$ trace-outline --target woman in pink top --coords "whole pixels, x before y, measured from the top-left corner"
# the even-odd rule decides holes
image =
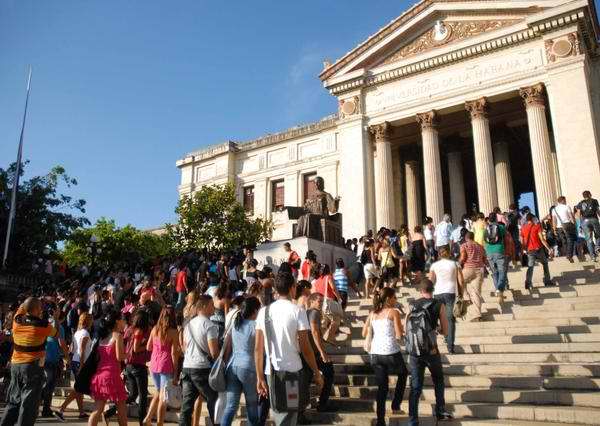
[[[98,335],[100,340],[97,350],[99,358],[97,369],[91,379],[90,386],[91,395],[95,402],[95,409],[89,419],[88,425],[93,426],[97,425],[103,413],[106,402],[112,400],[117,406],[119,426],[127,426],[127,408],[126,404],[127,394],[121,374],[121,368],[120,363],[125,360],[125,351],[122,333],[125,327],[125,323],[120,312],[116,311],[109,311],[101,320]]]
[[[150,425],[154,416],[157,411],[157,425],[163,426],[167,407],[164,390],[169,380],[175,385],[177,385],[177,377],[174,373],[175,367],[178,363],[179,355],[179,342],[176,322],[175,309],[171,306],[166,306],[162,310],[157,323],[151,333],[147,345],[147,350],[152,352],[150,363],[150,372],[157,390],[152,399],[144,424]]]

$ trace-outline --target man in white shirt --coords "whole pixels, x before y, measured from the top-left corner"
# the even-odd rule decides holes
[[[268,397],[269,391],[265,374],[270,374],[270,364],[274,371],[299,372],[302,368],[302,362],[300,352],[312,370],[315,382],[319,390],[323,385],[323,376],[318,368],[309,338],[310,327],[306,312],[303,308],[291,302],[296,290],[296,283],[292,275],[288,273],[280,273],[275,280],[275,289],[279,296],[277,300],[269,305],[269,316],[265,319],[266,307],[260,309],[256,322],[255,349],[255,364],[257,376],[257,390],[260,396]],[[295,426],[297,422],[298,412],[278,412],[272,409],[274,421],[277,426]],[[269,327],[270,343],[268,347],[265,336],[267,331],[266,327]],[[298,396],[303,392],[308,392],[308,389],[299,389]],[[262,360],[266,351],[266,365]]]
[[[451,218],[449,214],[444,214],[443,219],[435,228],[435,241],[436,251],[438,251],[442,248],[449,248],[452,231],[453,226],[451,222]]]
[[[560,239],[562,254],[572,263],[574,262],[573,257],[574,242],[576,241],[577,237],[576,232],[575,219],[572,208],[566,204],[566,199],[564,196],[560,196],[557,200],[557,204],[551,208],[552,218],[552,226],[555,234]]]

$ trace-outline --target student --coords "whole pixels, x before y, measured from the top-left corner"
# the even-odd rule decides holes
[[[386,404],[389,388],[389,375],[396,374],[397,378],[391,409],[395,412],[399,412],[404,393],[408,372],[401,351],[400,340],[404,334],[400,311],[396,308],[397,300],[393,288],[386,287],[373,297],[373,310],[367,319],[362,331],[363,338],[367,338],[370,328],[372,332],[372,339],[370,349],[370,361],[374,371],[376,383],[378,387],[377,394],[377,426],[385,426]]]
[[[530,291],[533,287],[532,283],[533,271],[536,260],[542,263],[544,278],[544,286],[553,286],[548,265],[548,255],[551,259],[553,254],[551,249],[544,236],[542,228],[539,223],[535,223],[533,214],[529,213],[526,216],[526,224],[521,227],[521,241],[524,253],[527,254],[528,262],[528,266],[525,283],[525,289]]]
[[[443,335],[447,335],[448,323],[444,304],[433,298],[434,283],[428,279],[424,279],[419,283],[419,288],[421,297],[412,303],[410,312],[407,316],[405,328],[408,340],[407,349],[409,353],[409,368],[411,376],[411,388],[409,400],[409,426],[419,426],[418,414],[419,402],[424,383],[424,373],[426,366],[429,370],[432,378],[436,400],[435,415],[438,420],[448,420],[454,417],[445,409],[445,399],[444,394],[445,390],[444,377],[441,358],[437,344],[437,340],[435,331],[439,323]],[[411,317],[423,310],[427,311],[427,317],[431,319],[430,330],[433,335],[430,341],[431,345],[428,351],[415,354],[410,343],[413,329],[409,324]]]
[[[268,398],[269,392],[265,375],[270,373],[272,367],[274,371],[282,371],[297,373],[302,369],[301,353],[313,373],[314,380],[319,390],[323,387],[323,377],[317,365],[314,354],[310,345],[308,334],[310,328],[305,310],[291,301],[296,290],[296,284],[292,274],[278,274],[275,283],[275,289],[279,298],[269,306],[269,316],[266,315],[266,308],[261,309],[257,318],[254,356],[257,376],[257,390],[260,396]],[[272,409],[275,425],[295,426],[297,422],[298,412],[278,412]],[[270,327],[270,340],[265,338],[266,326]],[[300,391],[308,392],[308,388]]]

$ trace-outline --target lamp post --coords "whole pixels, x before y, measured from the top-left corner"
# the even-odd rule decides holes
[[[99,238],[94,235],[92,235],[90,239],[90,243],[88,247],[87,246],[87,250],[90,255],[91,259],[90,274],[94,274],[93,273],[95,269],[96,255],[101,254],[102,250],[98,245],[98,239]]]

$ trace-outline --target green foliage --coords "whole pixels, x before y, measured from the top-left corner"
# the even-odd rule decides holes
[[[17,211],[10,244],[7,266],[10,272],[31,272],[31,266],[41,255],[46,247],[56,250],[59,242],[64,240],[77,228],[89,224],[88,220],[78,214],[85,214],[85,201],[81,199],[74,199],[70,196],[61,193],[64,188],[68,189],[77,185],[77,181],[67,175],[64,168],[56,165],[46,176],[37,176],[19,184],[17,195]],[[3,254],[7,228],[11,195],[16,167],[16,163],[12,163],[7,169],[0,168],[0,246]],[[26,161],[21,168],[21,177],[27,163]]]
[[[243,207],[236,199],[234,188],[231,184],[222,186],[214,185],[204,186],[191,197],[182,197],[175,211],[179,215],[178,223],[173,225],[167,225],[167,233],[176,251],[183,252],[198,250],[217,251],[227,251],[237,249],[244,246],[253,246],[264,242],[270,235],[272,231],[272,222],[259,218],[248,217]]]
[[[164,256],[170,254],[170,241],[166,235],[158,235],[139,230],[129,224],[121,228],[117,227],[114,221],[102,218],[97,221],[93,227],[77,229],[68,239],[63,250],[63,257],[69,266],[78,266],[84,264],[91,265],[90,241],[93,234],[98,238],[97,246],[102,251],[96,254],[95,262],[98,267],[109,268],[120,268],[131,269],[136,265],[149,261],[159,256]]]

